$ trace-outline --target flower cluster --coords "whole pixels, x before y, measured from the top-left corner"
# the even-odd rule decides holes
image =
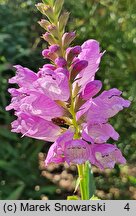
[[[26,68],[19,65],[15,66],[17,70],[16,75],[8,81],[10,83],[17,84],[19,88],[13,88],[9,89],[12,99],[10,105],[6,107],[7,111],[13,109],[17,118],[12,124],[12,132],[20,133],[26,136],[47,141],[54,142],[49,150],[47,157],[45,161],[45,165],[52,163],[61,163],[66,161],[68,163],[82,164],[89,161],[101,169],[114,167],[115,163],[125,163],[125,159],[116,145],[107,143],[108,139],[118,140],[119,135],[108,122],[110,119],[125,107],[129,107],[130,102],[121,97],[122,92],[115,88],[100,93],[102,86],[101,81],[95,79],[95,75],[99,68],[99,65],[104,52],[100,52],[99,43],[95,40],[91,39],[83,43],[83,46],[70,46],[71,42],[76,38],[75,32],[64,32],[65,27],[68,17],[68,13],[64,12],[63,16],[60,15],[62,5],[52,5],[54,1],[50,1],[48,7],[41,3],[37,4],[37,8],[48,17],[48,20],[42,20],[38,23],[47,31],[42,37],[49,43],[49,47],[43,50],[42,54],[45,59],[51,60],[51,64],[46,64],[36,73]],[[56,23],[56,17],[59,17],[59,21]]]

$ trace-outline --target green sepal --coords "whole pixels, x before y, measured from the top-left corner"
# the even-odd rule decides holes
[[[80,177],[78,177],[76,181],[76,183],[74,193],[76,192],[80,184]]]
[[[46,5],[43,3],[39,3],[37,4],[36,5],[37,9],[43,14],[47,16],[50,21],[50,22],[54,22],[54,15],[52,7],[50,5]]]
[[[54,0],[42,0],[43,3],[48,5],[53,6],[54,2]]]
[[[84,176],[86,184],[87,196],[88,199],[94,195],[95,194],[95,190],[96,190],[94,178],[93,173],[91,167],[91,165],[89,161],[88,160],[85,164],[85,169]]]
[[[64,33],[65,29],[66,26],[69,18],[69,14],[71,14],[69,12],[66,12],[62,13],[62,14],[59,19],[59,29],[61,33]]]
[[[49,5],[49,3],[50,5],[49,0],[42,0],[43,3]]]
[[[54,12],[57,16],[58,18],[60,14],[64,3],[64,0],[56,0],[54,6],[53,10],[54,8]]]
[[[80,199],[76,196],[69,196],[68,195],[67,200],[78,200]]]

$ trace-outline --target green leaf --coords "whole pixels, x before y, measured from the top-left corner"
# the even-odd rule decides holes
[[[76,185],[75,187],[74,194],[76,192],[79,186],[80,182],[80,178],[78,177],[76,181]]]
[[[17,187],[18,188],[14,190],[7,198],[7,200],[15,200],[19,199],[25,187],[24,183],[20,182],[22,183]]]
[[[91,165],[89,161],[87,161],[85,165],[85,171],[84,176],[86,184],[87,197],[88,199],[94,195],[95,194],[95,190],[96,190],[94,178],[93,173],[91,167]]]
[[[76,196],[69,196],[68,195],[67,200],[78,200],[80,199]]]

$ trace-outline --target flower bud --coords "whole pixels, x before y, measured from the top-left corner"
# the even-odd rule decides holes
[[[56,44],[56,40],[55,39],[50,33],[46,32],[46,33],[42,35],[43,39],[47,41],[50,45],[55,44]]]
[[[44,14],[44,6],[46,6],[42,3],[39,3],[35,5],[39,11],[43,14]]]
[[[53,52],[57,53],[60,49],[60,46],[56,44],[55,45],[51,45],[49,48],[50,53],[55,53]]]
[[[55,0],[42,0],[44,4],[49,5],[52,7],[53,7],[54,1]]]
[[[50,25],[50,22],[44,19],[42,19],[42,20],[38,22],[42,28],[45,28],[43,29],[47,30],[49,25]]]
[[[56,26],[52,24],[50,25],[49,25],[47,29],[54,37],[58,39],[58,31]]]
[[[69,13],[67,12],[65,12],[60,16],[59,21],[59,28],[60,32],[64,33],[65,29],[66,26],[69,18]]]
[[[37,9],[43,14],[46,15],[51,22],[54,22],[54,15],[52,7],[48,5],[46,5],[43,3],[40,3],[36,4]]]
[[[49,59],[53,61],[56,59],[56,54],[55,53],[51,53],[49,49],[44,49],[42,52],[43,57]]]
[[[64,58],[60,57],[59,57],[55,60],[55,64],[59,67],[63,67],[62,68],[66,66],[67,64],[66,60]]]
[[[74,47],[68,48],[66,51],[66,58],[68,62],[72,62],[75,57],[80,54],[81,50],[82,52],[81,46],[76,46]]]
[[[56,0],[54,6],[53,10],[54,8],[54,12],[57,16],[58,18],[59,16],[61,11],[64,3],[64,0]]]
[[[47,58],[50,52],[48,49],[44,49],[42,52],[43,57],[46,57]]]
[[[62,38],[62,43],[65,48],[67,48],[75,38],[76,36],[75,32],[67,32],[69,33],[65,33]]]
[[[101,90],[102,86],[102,85],[101,81],[97,80],[95,80],[90,82],[85,86],[85,87],[83,91],[81,93],[81,98],[85,99],[83,100],[88,100],[94,96]]]
[[[88,66],[88,61],[84,60],[79,61],[81,60],[79,60],[75,63],[74,64],[72,67],[71,74],[71,78],[70,76],[71,81],[75,81],[74,80],[79,73],[80,72]]]

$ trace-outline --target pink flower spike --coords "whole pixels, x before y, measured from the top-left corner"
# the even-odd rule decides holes
[[[102,84],[101,81],[97,80],[95,80],[90,82],[85,86],[85,87],[83,91],[81,93],[81,98],[83,98],[85,100],[91,99],[90,98],[95,96],[101,89],[102,88]]]

